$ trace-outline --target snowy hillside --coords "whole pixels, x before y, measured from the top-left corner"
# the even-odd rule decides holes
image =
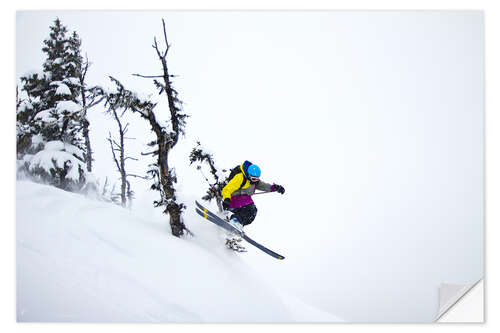
[[[273,286],[265,283],[259,276],[258,267],[249,267],[238,254],[225,249],[217,228],[202,221],[189,208],[186,217],[196,237],[180,240],[170,235],[164,218],[146,219],[131,211],[114,205],[89,199],[77,194],[62,191],[53,187],[18,180],[16,213],[17,253],[17,319],[21,322],[46,321],[93,322],[333,322],[339,319],[280,292]]]

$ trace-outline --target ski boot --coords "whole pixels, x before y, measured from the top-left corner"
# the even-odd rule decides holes
[[[240,232],[238,233],[243,233],[243,226],[235,216],[228,221],[228,225],[229,224],[237,230]]]
[[[228,225],[229,224],[235,228],[239,232],[228,232],[226,235],[226,247],[227,247],[238,252],[246,252],[246,250],[244,246],[240,245],[240,244],[242,240],[240,232],[241,233],[243,233],[243,226],[236,217],[234,217],[229,220],[228,221]]]

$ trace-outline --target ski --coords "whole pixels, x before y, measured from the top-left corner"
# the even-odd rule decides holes
[[[196,212],[201,216],[215,224],[223,228],[231,234],[234,235],[238,235],[239,237],[239,241],[241,241],[242,240],[241,235],[237,230],[231,228],[233,227],[224,223],[220,223],[220,221],[213,216],[209,215],[208,211],[204,212],[196,207]],[[227,248],[237,252],[247,252],[245,251],[247,250],[243,251],[240,250],[245,248],[243,247],[238,245],[235,241],[228,238],[226,238],[226,244],[225,244]]]
[[[206,214],[215,218],[221,218],[218,216],[214,213],[208,210],[197,201],[195,199],[195,202],[198,208],[206,213]]]
[[[249,237],[243,232],[241,232],[232,226],[224,220],[204,207],[197,201],[195,201],[197,206],[196,211],[200,216],[224,229],[241,236],[247,242],[256,247],[267,254],[282,261],[285,257],[267,248],[261,244],[255,241]]]
[[[197,208],[196,207],[196,212],[202,217],[215,224],[232,233],[242,236],[242,233],[238,230],[226,222],[222,219],[221,218],[210,215],[208,211],[203,211]]]

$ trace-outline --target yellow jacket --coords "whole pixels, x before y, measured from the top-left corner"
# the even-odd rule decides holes
[[[256,189],[267,192],[272,192],[272,185],[261,181],[253,184],[244,176],[243,165],[239,167],[242,171],[234,176],[228,183],[221,191],[223,200],[227,199],[227,198],[231,199],[232,196],[239,196],[248,195],[250,196],[254,194]],[[245,177],[245,181],[242,187],[241,185],[244,180]]]
[[[232,194],[238,190],[242,190],[248,189],[249,188],[251,184],[248,178],[240,189],[240,185],[243,183],[243,179],[244,177],[243,173],[239,173],[234,176],[222,190],[222,194],[223,200],[228,199],[226,198],[231,198]],[[254,191],[251,193],[246,193],[244,194],[252,195]],[[244,193],[242,193],[238,195],[242,195]]]

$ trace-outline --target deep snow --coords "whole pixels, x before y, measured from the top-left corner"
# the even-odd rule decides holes
[[[190,206],[185,216],[196,237],[175,238],[168,232],[166,218],[145,218],[133,211],[47,186],[18,180],[16,193],[17,277],[17,321],[22,322],[337,322],[339,318],[310,306],[266,283],[261,279],[258,267],[251,267],[239,256],[246,255],[232,252],[224,247],[219,229],[197,217]]]

